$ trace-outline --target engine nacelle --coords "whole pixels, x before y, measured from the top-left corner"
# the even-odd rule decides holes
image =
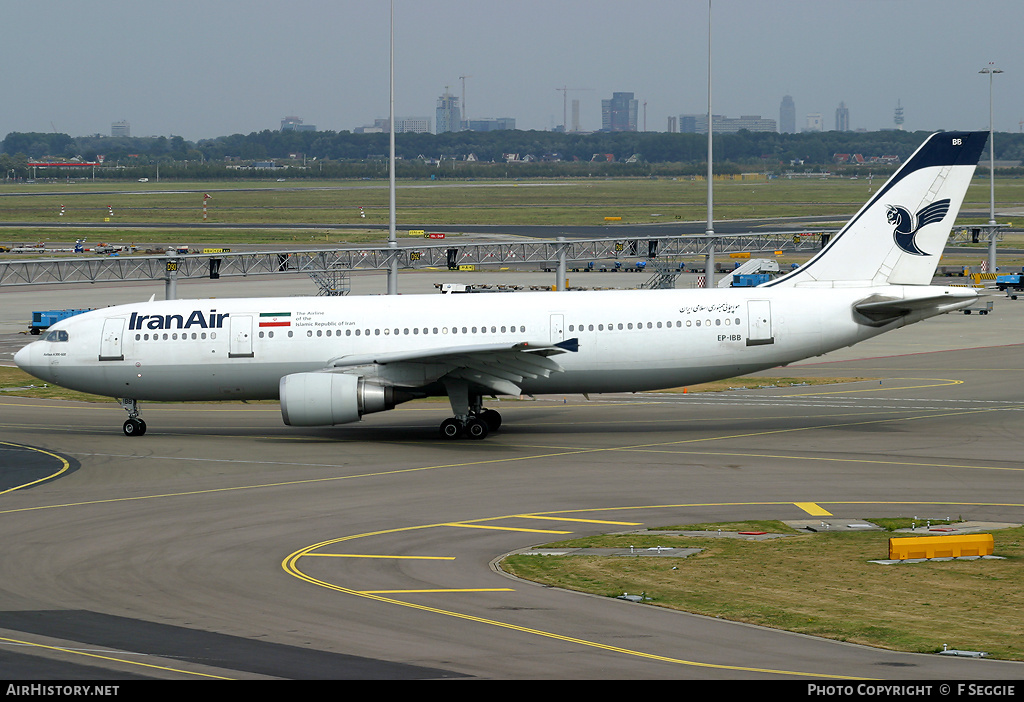
[[[403,397],[396,402],[394,388],[375,384],[355,375],[340,373],[309,372],[292,374],[281,378],[279,388],[282,415],[284,424],[294,426],[318,426],[342,424],[358,421],[362,415],[391,409],[399,402],[411,398]]]

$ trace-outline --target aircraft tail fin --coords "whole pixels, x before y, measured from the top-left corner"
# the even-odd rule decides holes
[[[930,285],[953,223],[956,218],[988,136],[988,132],[939,132],[931,135],[843,228],[809,261],[794,272],[768,283],[763,287],[843,287],[885,285]]]

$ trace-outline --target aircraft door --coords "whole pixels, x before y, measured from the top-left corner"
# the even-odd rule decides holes
[[[748,305],[748,337],[745,345],[749,346],[774,344],[770,300],[749,300]]]
[[[122,348],[123,334],[126,320],[123,318],[109,318],[104,320],[100,343],[99,356],[99,361],[123,361],[124,357]]]
[[[550,316],[550,340],[552,344],[558,343],[564,340],[564,316],[560,314],[554,314]]]
[[[254,358],[252,335],[253,329],[253,316],[237,316],[233,315],[229,318],[229,358]]]

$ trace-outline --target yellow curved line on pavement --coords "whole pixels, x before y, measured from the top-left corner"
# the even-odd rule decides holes
[[[8,442],[0,441],[0,445],[13,447],[25,450],[32,451],[50,456],[58,460],[61,464],[60,469],[55,473],[22,485],[12,487],[5,490],[0,490],[0,495],[26,488],[54,478],[70,469],[70,464],[67,460],[55,453],[34,447]]]
[[[365,591],[358,591],[315,578],[302,572],[296,564],[299,559],[317,549],[358,538],[445,526],[447,523],[386,530],[328,540],[308,546],[289,555],[282,562],[282,568],[291,575],[303,581],[337,592],[380,602],[432,613],[583,646],[645,659],[702,668],[828,679],[863,679],[858,677],[718,664],[674,658],[616,646],[528,627],[521,626],[482,617],[394,599]],[[491,519],[471,520],[476,521],[490,521],[503,518],[496,517]]]
[[[832,395],[871,392],[906,390],[911,390],[964,384],[964,381],[960,380],[936,378],[891,378],[888,380],[899,380],[903,381],[922,380],[942,381],[925,385],[917,385],[893,387],[885,387],[885,386],[852,390],[847,390],[827,392],[817,392],[781,395],[780,397],[802,397],[824,395]],[[856,381],[859,382],[872,382],[870,381]]]

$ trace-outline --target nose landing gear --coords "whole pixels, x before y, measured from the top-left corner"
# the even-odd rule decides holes
[[[119,403],[129,414],[129,419],[124,422],[123,427],[123,431],[126,436],[143,436],[146,432],[147,426],[145,421],[139,418],[138,402],[133,399],[118,398]]]

